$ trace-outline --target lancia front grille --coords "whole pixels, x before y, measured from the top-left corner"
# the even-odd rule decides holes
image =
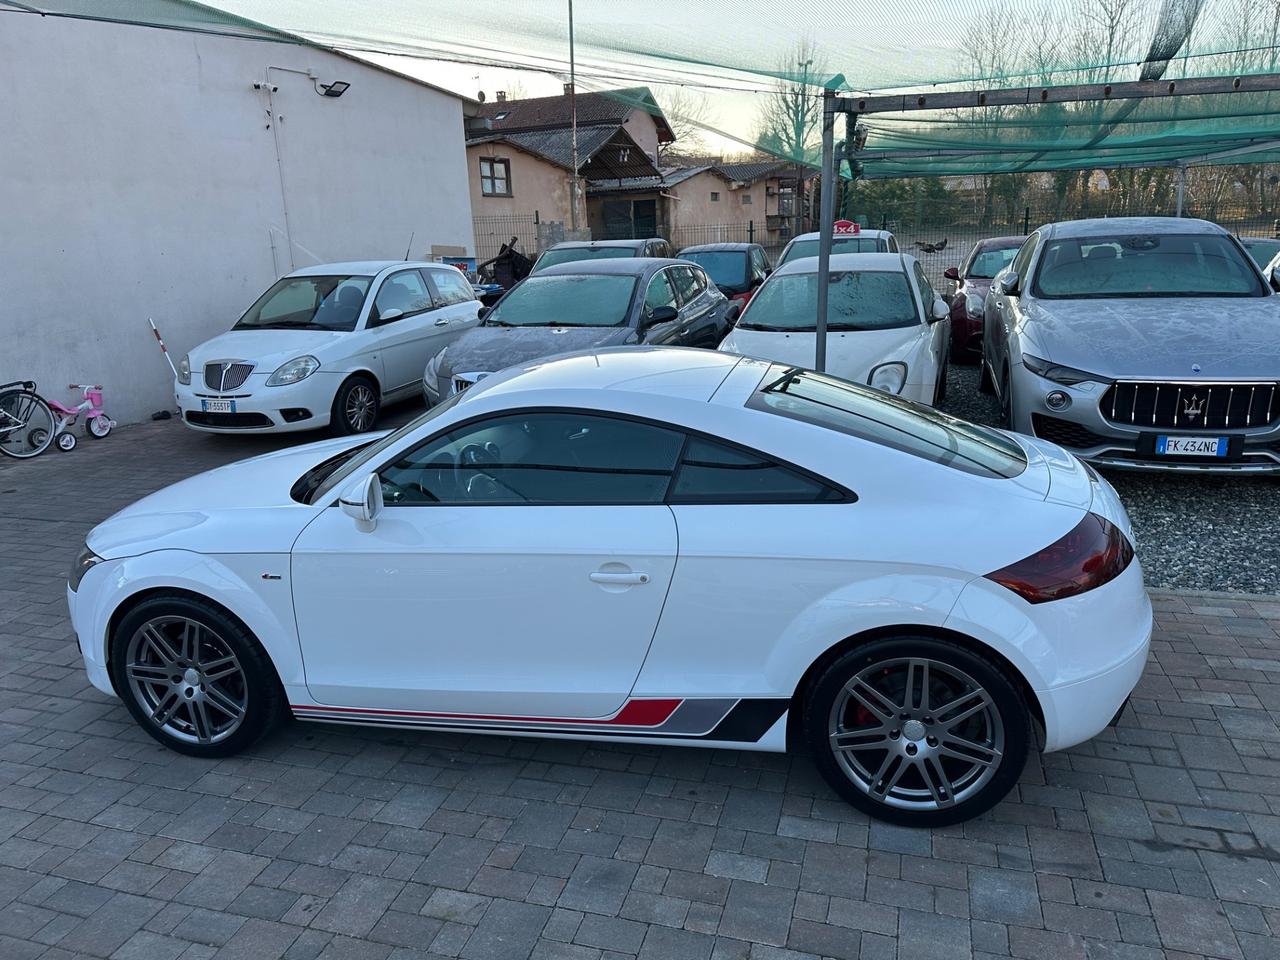
[[[1100,406],[1103,416],[1112,423],[1129,426],[1184,430],[1248,429],[1268,426],[1280,418],[1280,385],[1275,382],[1239,382],[1233,383],[1121,381],[1112,385],[1103,396]]]
[[[213,391],[223,392],[239,388],[247,379],[254,368],[254,364],[240,361],[228,360],[207,363],[204,368],[204,376],[207,387]]]

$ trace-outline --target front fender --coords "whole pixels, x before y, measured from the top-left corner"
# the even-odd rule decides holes
[[[205,555],[181,550],[161,550],[123,559],[103,561],[84,576],[78,592],[68,594],[72,620],[91,675],[107,676],[109,629],[113,617],[142,594],[159,590],[185,591],[212,600],[237,617],[262,644],[284,685],[304,686],[303,665],[293,610],[289,558],[285,553]]]

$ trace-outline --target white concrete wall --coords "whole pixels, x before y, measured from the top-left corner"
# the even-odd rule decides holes
[[[176,361],[191,346],[227,329],[278,275],[315,262],[402,257],[413,232],[413,256],[428,255],[434,244],[473,248],[461,100],[337,55],[307,47],[0,11],[0,381],[33,377],[45,394],[65,400],[67,382],[103,382],[108,412],[125,423],[172,405],[172,377],[145,322],[153,315]],[[352,86],[340,99],[319,97],[306,76],[270,70],[279,129],[272,131],[266,96],[251,89],[271,66],[311,70],[323,81],[346,79]]]

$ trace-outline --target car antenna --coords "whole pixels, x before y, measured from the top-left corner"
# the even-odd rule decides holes
[[[416,236],[416,231],[411,232],[411,236],[406,248],[405,256],[404,257],[404,261],[408,261],[414,237]]]

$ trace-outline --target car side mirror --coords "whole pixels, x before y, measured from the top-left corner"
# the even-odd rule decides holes
[[[477,313],[477,318],[481,320],[485,319],[492,311],[492,307],[488,306],[481,306]]]
[[[366,475],[351,483],[340,495],[339,501],[342,511],[356,521],[357,528],[363,532],[370,532],[375,528],[377,517],[384,505],[381,483],[378,473],[374,472]]]
[[[998,279],[994,282],[994,286],[997,292],[1003,295],[1012,296],[1018,294],[1019,279],[1016,273],[1007,272],[1000,275]]]
[[[945,270],[943,275],[946,279],[958,282],[962,279],[961,278],[957,267],[950,267]]]
[[[949,316],[950,310],[946,302],[942,298],[938,298],[933,301],[932,310],[932,322],[938,322],[944,320]]]
[[[400,309],[392,308],[378,312],[378,325],[389,323],[399,319],[404,316],[404,311]]]
[[[655,308],[651,311],[643,318],[640,327],[644,330],[661,323],[671,322],[677,319],[679,315],[678,308],[668,305],[664,305]]]

